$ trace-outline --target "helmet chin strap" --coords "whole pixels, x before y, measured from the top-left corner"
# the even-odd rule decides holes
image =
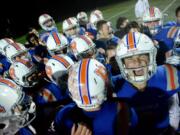
[[[143,82],[134,82],[132,83],[134,87],[135,86],[139,91],[144,91],[145,86],[146,88],[147,82],[145,81]]]
[[[142,90],[146,87],[147,81],[145,78],[148,78],[146,77],[147,73],[145,73],[146,72],[144,69],[144,73],[145,74],[141,76],[137,76],[135,72],[136,71],[133,71],[134,75],[135,76],[129,76],[130,79],[135,81],[131,81],[132,85],[136,87],[137,88],[139,89],[137,90],[144,91]]]

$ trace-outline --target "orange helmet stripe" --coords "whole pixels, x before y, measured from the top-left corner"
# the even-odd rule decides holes
[[[89,59],[85,59],[83,60],[82,61],[80,66],[79,79],[79,90],[81,98],[83,104],[88,105],[86,104],[91,104],[91,100],[89,92],[88,76],[88,72],[89,64],[90,60]]]
[[[61,42],[59,38],[57,33],[55,32],[53,32],[52,35],[56,44],[57,45],[61,45]]]
[[[150,17],[154,17],[155,15],[154,11],[154,7],[151,7],[150,9],[149,7]]]
[[[127,35],[127,39],[128,49],[132,49],[136,48],[136,46],[134,34],[135,33],[131,32]]]
[[[71,64],[65,59],[62,57],[55,55],[53,56],[52,57],[52,58],[58,61],[62,64],[67,68],[69,68]]]

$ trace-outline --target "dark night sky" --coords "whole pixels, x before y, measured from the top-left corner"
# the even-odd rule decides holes
[[[0,34],[0,38],[7,36],[11,36],[14,38],[21,36],[26,33],[27,33],[29,27],[32,27],[39,28],[38,21],[38,17],[43,13],[47,13],[51,15],[56,21],[60,21],[72,15],[74,15],[79,11],[83,10],[86,11],[94,9],[102,5],[109,4],[107,3],[112,2],[121,1],[119,0],[14,0],[12,4],[12,0],[7,0],[2,4],[4,4],[4,8],[0,8]]]

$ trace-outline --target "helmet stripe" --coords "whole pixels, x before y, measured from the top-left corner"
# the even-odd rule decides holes
[[[56,45],[60,46],[61,44],[61,42],[57,33],[56,32],[52,32],[52,35],[56,44]]]
[[[16,61],[21,63],[25,65],[26,67],[31,68],[33,66],[31,62],[23,59],[20,59],[16,60]]]
[[[12,88],[16,88],[16,85],[11,82],[11,81],[3,79],[4,78],[0,78],[0,83],[2,83],[6,85],[7,85]]]
[[[165,66],[167,73],[166,75],[167,79],[167,89],[170,90],[174,90],[178,88],[179,86],[177,74],[177,72],[176,68],[175,68],[170,65],[165,65]]]
[[[126,38],[127,42],[128,47],[127,45],[128,49],[132,49],[136,48],[135,38],[133,37],[135,37],[134,33],[130,32],[127,36]]]
[[[89,39],[82,35],[79,37],[84,40],[90,47],[91,45],[91,43]]]
[[[133,32],[134,45],[135,49],[136,47],[136,42],[135,33]]]
[[[173,38],[174,37],[176,32],[177,32],[177,27],[173,27],[168,31],[167,38]]]
[[[82,103],[83,104],[88,105],[86,104],[91,104],[91,100],[89,91],[88,76],[89,64],[90,60],[89,59],[86,59],[82,60],[82,61],[80,65],[79,78],[78,77],[79,85],[79,91]]]
[[[7,43],[12,44],[13,42],[8,38],[4,38],[4,39]]]
[[[96,13],[93,14],[99,19],[101,19],[100,15]]]
[[[16,43],[14,42],[12,43],[11,41],[10,45],[11,45],[15,48],[17,49],[15,50],[21,50],[20,46]]]
[[[51,57],[56,60],[62,64],[67,68],[69,68],[71,64],[65,59],[62,57],[55,55]]]
[[[43,17],[47,18],[50,16],[48,14],[44,14],[41,16],[45,16]]]
[[[150,9],[149,7],[150,17],[154,17],[155,15],[154,11],[154,7],[151,7]]]
[[[68,25],[72,25],[71,19],[69,17],[67,20]]]

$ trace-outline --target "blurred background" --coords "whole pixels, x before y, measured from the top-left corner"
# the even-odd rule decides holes
[[[29,27],[34,27],[38,29],[40,29],[40,28],[38,24],[38,18],[40,14],[46,13],[50,14],[55,20],[58,25],[58,28],[61,32],[61,24],[60,22],[67,17],[74,16],[80,11],[84,11],[88,12],[94,9],[101,9],[106,19],[111,21],[114,26],[116,22],[116,21],[119,16],[124,16],[131,20],[135,19],[134,8],[135,4],[138,0],[33,0],[27,1],[23,0],[15,1],[6,0],[1,6],[0,11],[0,38],[7,37],[12,37],[16,39],[17,41],[22,42],[24,41],[24,36],[28,31]],[[168,14],[167,18],[164,19],[166,20],[174,20],[175,18],[175,11],[174,11],[179,4],[179,0],[149,0],[150,5],[152,6],[156,6],[162,10],[163,12]]]

